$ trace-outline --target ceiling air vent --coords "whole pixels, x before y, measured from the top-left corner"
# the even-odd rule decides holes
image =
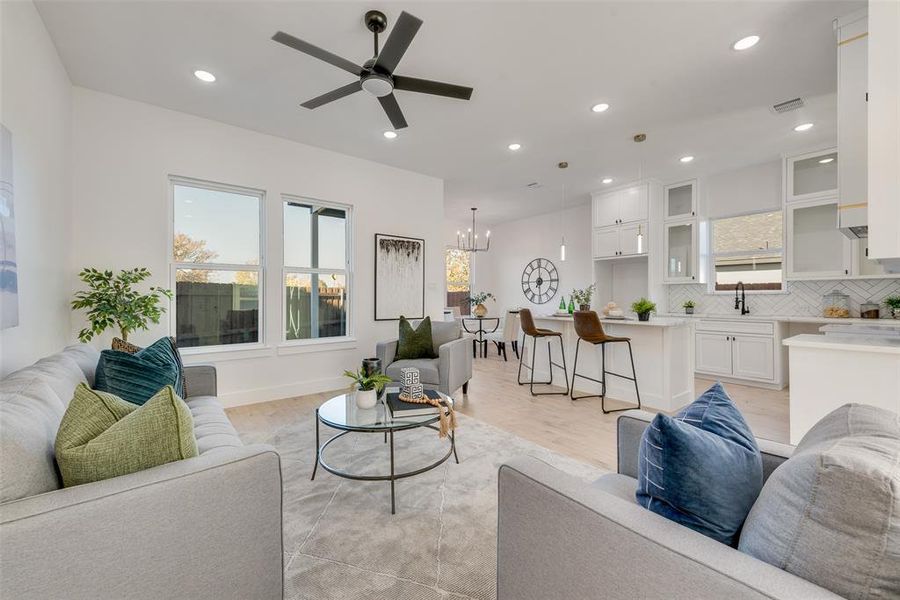
[[[526,185],[527,188],[532,189],[536,189],[542,186],[539,182],[531,182]]]
[[[787,112],[798,109],[804,106],[804,102],[802,98],[798,97],[797,98],[776,104],[772,107],[773,113],[779,114]]]

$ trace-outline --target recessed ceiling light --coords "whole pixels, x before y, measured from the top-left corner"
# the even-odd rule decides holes
[[[383,132],[383,136],[388,139],[394,139],[398,137],[398,134],[394,131],[390,130],[388,130]]]
[[[194,70],[194,76],[200,80],[207,83],[211,83],[216,81],[216,77],[211,73],[207,71],[203,70]]]
[[[821,164],[826,164],[834,161],[834,158],[832,157],[826,157],[828,158],[824,158],[818,161]]]
[[[601,180],[603,184],[608,184],[612,182],[613,180],[614,179],[608,177]]]
[[[679,158],[680,162],[684,163],[688,163],[694,160],[694,156],[689,155]]]
[[[813,127],[813,123],[804,123],[798,125],[794,127],[794,131],[799,132],[803,132],[808,130],[812,128]]]
[[[517,151],[521,148],[521,144],[517,143],[512,143],[508,145],[508,149],[512,151]]]
[[[605,103],[600,103],[594,105],[591,110],[596,113],[604,112],[609,109],[609,104]]]
[[[748,49],[759,43],[760,37],[756,35],[752,35],[743,38],[737,41],[732,45],[733,49],[739,51]]]

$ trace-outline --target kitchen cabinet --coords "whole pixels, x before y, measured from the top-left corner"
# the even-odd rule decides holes
[[[696,282],[698,278],[698,257],[699,253],[698,230],[698,223],[696,219],[690,219],[666,223],[664,234],[665,262],[663,283],[683,283]]]
[[[785,202],[803,201],[826,197],[838,197],[838,169],[839,157],[835,147],[785,158]]]
[[[781,344],[786,328],[785,323],[764,321],[711,319],[702,318],[695,321],[695,370],[700,373],[778,389],[784,387],[784,362],[785,352]]]
[[[603,193],[596,193],[592,195],[593,219],[593,227],[597,228],[647,220],[649,213],[649,193],[648,184],[643,183]]]
[[[841,160],[838,166],[839,215],[840,225],[851,237],[857,237],[867,225],[867,77],[867,18],[864,10],[837,21],[837,63],[838,69],[837,102],[837,137]]]
[[[798,203],[786,204],[786,248],[787,268],[786,275],[788,279],[812,279],[843,278],[852,274],[852,254],[851,241],[837,229],[839,202],[836,196],[829,198]]]
[[[693,217],[696,215],[697,201],[697,183],[695,179],[689,181],[672,184],[665,186],[663,191],[664,205],[664,219],[667,221]]]
[[[628,256],[638,256],[647,254],[649,245],[648,224],[644,222],[596,229],[593,232],[593,259],[604,259]]]
[[[696,335],[696,363],[695,367],[698,372],[711,374],[732,375],[732,348],[731,337],[722,333],[698,333]]]
[[[732,375],[737,378],[772,380],[774,376],[774,349],[772,337],[743,335],[731,336],[732,342]]]

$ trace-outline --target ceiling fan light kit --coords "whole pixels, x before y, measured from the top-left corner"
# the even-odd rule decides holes
[[[394,94],[395,90],[408,91],[465,100],[470,100],[473,88],[394,74],[396,68],[423,22],[409,13],[401,12],[383,47],[379,48],[379,35],[387,29],[387,19],[383,12],[371,10],[365,14],[364,21],[366,26],[374,35],[374,56],[359,65],[282,31],[276,32],[271,39],[277,42],[330,64],[354,75],[360,79],[300,104],[305,108],[314,109],[362,90],[377,98],[389,119],[394,130],[405,128],[408,124]]]

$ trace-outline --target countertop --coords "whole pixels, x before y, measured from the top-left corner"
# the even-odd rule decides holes
[[[620,319],[600,318],[601,322],[608,325],[620,325],[650,327],[676,327],[685,325],[688,322],[683,318],[678,318],[670,316],[654,316],[648,321],[639,321],[636,317],[630,316],[625,319]],[[535,315],[534,320],[540,320],[562,322],[571,322],[574,320],[572,316],[540,315]]]
[[[737,311],[734,315],[722,314],[696,314],[690,315],[678,313],[665,313],[660,316],[673,317],[685,319],[708,319],[712,320],[745,321],[770,322],[774,321],[783,322],[819,324],[861,324],[886,327],[900,327],[900,319],[883,318],[879,319],[845,318],[831,318],[815,316],[758,315],[754,314],[741,316]]]
[[[829,350],[834,350],[896,354],[900,356],[900,338],[879,336],[852,336],[848,335],[834,336],[803,334],[784,339],[783,344],[789,347],[814,348]]]

